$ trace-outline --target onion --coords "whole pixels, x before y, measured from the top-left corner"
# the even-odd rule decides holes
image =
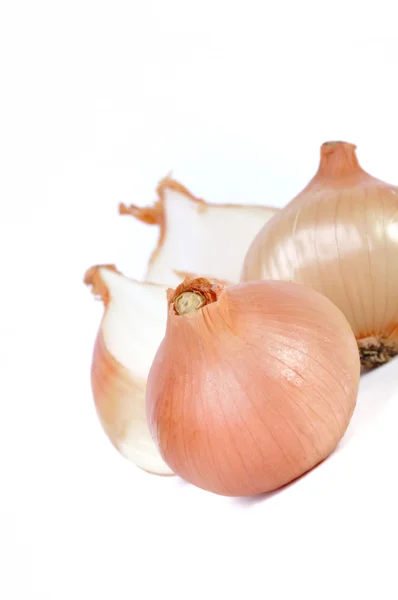
[[[103,301],[105,310],[98,332],[93,354],[91,380],[95,404],[100,421],[111,442],[123,456],[144,470],[161,475],[168,475],[173,473],[159,455],[148,429],[145,412],[145,393],[147,376],[158,346],[164,335],[166,324],[166,315],[163,309],[166,290],[164,286],[139,282],[129,279],[118,272],[113,265],[98,265],[89,269],[85,276],[85,283],[91,286],[93,293]]]
[[[398,353],[398,188],[372,177],[359,166],[355,151],[357,146],[343,142],[329,142],[322,145],[318,172],[302,192],[268,222],[258,234],[247,253],[242,273],[242,281],[265,279],[288,280],[303,284],[322,293],[335,303],[347,318],[358,342],[362,366],[367,370],[387,361]]]
[[[127,206],[122,203],[119,208],[121,214],[129,214],[145,223],[159,227],[159,237],[158,244],[151,257],[146,276],[147,281],[170,285],[178,285],[181,281],[178,272],[190,272],[238,282],[242,261],[253,239],[263,226],[278,210],[272,207],[229,204],[212,204],[196,197],[181,184],[167,176],[159,184],[157,190],[158,198],[153,206],[141,208],[134,205]]]
[[[359,358],[355,339],[345,317],[327,298],[303,286],[284,282],[253,282],[225,287],[202,278],[187,279],[174,291],[168,290],[168,316],[166,334],[153,362],[148,378],[146,398],[148,425],[164,460],[174,472],[199,487],[222,495],[245,496],[273,490],[296,478],[316,465],[331,453],[345,432],[355,406],[359,377]]]

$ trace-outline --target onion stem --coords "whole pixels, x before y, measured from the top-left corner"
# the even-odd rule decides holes
[[[203,306],[206,302],[205,298],[201,293],[195,292],[186,291],[179,295],[176,299],[174,305],[176,312],[180,315],[188,314],[197,310]]]

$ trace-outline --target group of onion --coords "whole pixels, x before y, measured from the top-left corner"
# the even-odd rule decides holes
[[[198,272],[195,263],[180,285],[164,294],[163,338],[152,360],[147,382],[141,382],[140,409],[152,436],[156,467],[146,467],[139,459],[133,461],[152,472],[177,474],[198,487],[221,495],[246,496],[271,491],[292,481],[325,459],[334,449],[346,431],[356,403],[360,373],[388,361],[398,353],[398,188],[373,178],[358,165],[354,145],[342,142],[329,142],[322,145],[319,169],[305,189],[280,211],[271,211],[261,224],[245,255],[230,268],[240,270],[240,282],[225,283],[230,274],[212,273],[210,258],[207,272]],[[118,335],[123,337],[123,320],[114,318],[116,325],[100,331],[93,360],[93,389],[99,415],[114,444],[118,447],[118,436],[126,427],[133,431],[138,418],[133,360],[139,360],[139,344],[123,342],[116,351]],[[128,301],[119,299],[106,283],[105,267],[90,269],[87,278],[108,305],[112,299],[128,312]],[[158,202],[153,209],[130,209],[139,219],[149,222],[161,221],[163,244],[169,214]],[[229,247],[219,241],[213,248],[214,264],[218,264],[216,254]],[[179,273],[181,264],[170,264],[170,272]],[[152,260],[164,261],[159,247]],[[225,208],[224,221],[229,219]]]

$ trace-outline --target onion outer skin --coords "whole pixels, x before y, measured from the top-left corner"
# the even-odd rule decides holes
[[[310,287],[325,295],[338,306],[348,320],[358,342],[363,368],[371,368],[385,362],[398,353],[398,188],[372,177],[360,167],[355,152],[357,146],[343,142],[329,142],[322,145],[319,170],[303,191],[269,221],[255,238],[245,258],[241,280],[275,279],[293,281]]]
[[[182,288],[169,293],[169,310],[166,334],[153,362],[148,379],[146,400],[148,424],[162,457],[174,472],[195,485],[209,491],[225,496],[248,496],[274,490],[295,479],[326,458],[334,449],[346,430],[355,406],[359,377],[359,358],[355,339],[345,317],[328,299],[305,287],[290,283],[270,281],[236,285],[216,290],[217,298],[199,310],[185,315],[175,315],[173,301]],[[189,281],[185,281],[186,290],[199,289]]]

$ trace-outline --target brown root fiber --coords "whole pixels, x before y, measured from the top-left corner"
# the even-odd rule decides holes
[[[388,362],[393,358],[398,355],[398,344],[392,342],[388,340],[381,340],[374,337],[370,338],[366,338],[358,341],[361,366],[363,371],[367,371],[372,370]]]

